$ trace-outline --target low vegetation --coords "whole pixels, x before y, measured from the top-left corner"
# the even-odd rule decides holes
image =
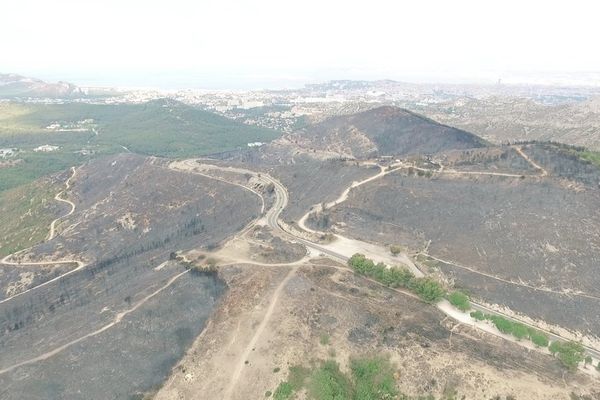
[[[405,268],[395,267],[390,267],[382,263],[375,264],[374,262],[363,255],[357,253],[350,258],[348,264],[356,273],[373,279],[389,287],[396,288],[404,288],[412,291],[417,294],[420,298],[429,303],[434,303],[442,299],[447,293],[440,283],[428,277],[420,278],[415,277],[414,274]]]

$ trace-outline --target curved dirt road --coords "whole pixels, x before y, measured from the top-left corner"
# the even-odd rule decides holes
[[[62,216],[57,218],[51,222],[50,226],[50,230],[48,240],[52,240],[55,236],[55,229],[56,223],[60,220],[65,218],[69,216],[74,212],[76,207],[74,203],[70,200],[61,198],[61,195],[70,189],[71,185],[71,181],[75,176],[77,171],[75,167],[71,167],[72,174],[65,183],[66,186],[64,190],[56,194],[54,198],[56,200],[70,205],[71,209],[68,213]]]
[[[67,272],[52,279],[9,297],[0,301],[0,304],[7,302],[15,298],[49,284],[56,281],[85,267],[86,264],[79,260],[71,259],[52,261],[28,262],[20,262],[10,261],[10,258],[17,254],[28,250],[32,247],[8,255],[0,260],[0,264],[15,266],[57,265],[64,264],[76,264],[77,267]],[[56,237],[55,230],[56,222],[69,216],[75,211],[75,204],[69,200],[61,198],[60,195],[66,192],[71,186],[71,181],[75,176],[77,171],[75,167],[71,167],[72,173],[65,183],[66,186],[64,190],[56,194],[54,198],[58,201],[69,204],[72,207],[68,213],[53,220],[50,225],[49,240],[50,240]]]

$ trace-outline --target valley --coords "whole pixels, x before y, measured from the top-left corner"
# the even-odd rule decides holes
[[[199,138],[212,132],[173,126],[179,138],[148,134],[152,119],[136,128],[123,127],[137,112],[134,107],[112,112],[123,117],[93,115],[95,107],[81,106],[95,122],[88,145],[112,142],[112,150],[93,154],[58,172],[41,168],[48,176],[31,182],[50,186],[43,199],[15,213],[22,222],[7,217],[11,227],[30,224],[27,214],[43,215],[8,248],[2,242],[0,317],[2,356],[0,360],[0,398],[120,398],[195,399],[200,392],[207,398],[319,398],[318,376],[328,369],[341,376],[362,362],[387,363],[396,398],[484,399],[495,398],[595,398],[600,392],[600,349],[595,266],[599,253],[598,216],[600,169],[581,148],[544,142],[494,145],[466,131],[443,125],[407,110],[386,106],[334,117],[285,134],[260,137],[238,124],[242,137],[213,146]],[[193,113],[201,121],[218,121],[221,130],[233,123],[167,100],[144,105],[151,108],[143,119],[166,108],[187,126]],[[55,116],[74,106],[30,110],[27,121],[57,120]],[[451,294],[465,295],[467,308],[459,309]],[[115,118],[125,135],[100,121]],[[31,147],[43,135],[31,125]],[[572,362],[564,353],[571,344],[576,352]],[[15,177],[22,162],[7,169]],[[367,268],[355,265],[358,256]],[[258,147],[245,144],[265,140]],[[89,382],[83,391],[78,382]]]
[[[60,1],[24,0],[3,2],[0,59],[0,400],[600,400],[600,54],[596,49],[599,5],[592,2],[485,2],[432,0],[425,2],[272,1]]]

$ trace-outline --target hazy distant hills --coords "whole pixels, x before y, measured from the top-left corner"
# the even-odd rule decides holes
[[[517,98],[503,98],[493,97],[484,99],[462,99],[444,103],[429,105],[418,110],[432,118],[447,124],[468,130],[494,142],[501,142],[523,140],[549,140],[588,147],[596,150],[600,149],[600,98],[592,98],[581,102],[549,106],[540,104],[530,100]]]
[[[85,95],[84,90],[73,84],[65,82],[49,83],[39,79],[26,77],[15,74],[0,74],[0,98],[26,97],[37,98],[59,98],[80,97]]]
[[[307,127],[296,134],[304,140],[304,146],[309,145],[318,150],[334,152],[359,158],[365,158],[384,155],[431,154],[446,150],[482,147],[488,144],[477,136],[468,132],[441,124],[422,116],[404,109],[390,106],[384,106],[350,115],[335,116],[319,123]]]

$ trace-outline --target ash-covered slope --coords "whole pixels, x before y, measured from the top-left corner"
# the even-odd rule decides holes
[[[305,146],[309,145],[321,151],[329,151],[359,158],[367,158],[375,156],[390,155],[425,154],[435,153],[446,150],[483,147],[487,144],[484,140],[471,133],[444,125],[404,109],[388,106],[384,106],[355,114],[342,116],[337,116],[306,128],[295,135],[299,138],[299,143]]]
[[[122,154],[94,161],[78,169],[68,195],[76,205],[74,213],[60,221],[60,235],[13,258],[27,260],[83,260],[86,266],[67,274],[73,263],[62,265],[38,278],[37,270],[53,267],[40,265],[1,265],[0,278],[8,287],[17,282],[21,295],[9,299],[0,297],[0,331],[0,399],[130,399],[161,384],[179,358],[202,330],[224,288],[222,282],[213,274],[186,272],[185,264],[171,259],[170,254],[175,251],[213,246],[241,229],[260,212],[258,197],[241,188],[198,175],[174,171],[166,166],[167,161],[130,154]],[[24,272],[31,278],[28,285],[22,279]],[[47,280],[60,275],[55,281]]]

